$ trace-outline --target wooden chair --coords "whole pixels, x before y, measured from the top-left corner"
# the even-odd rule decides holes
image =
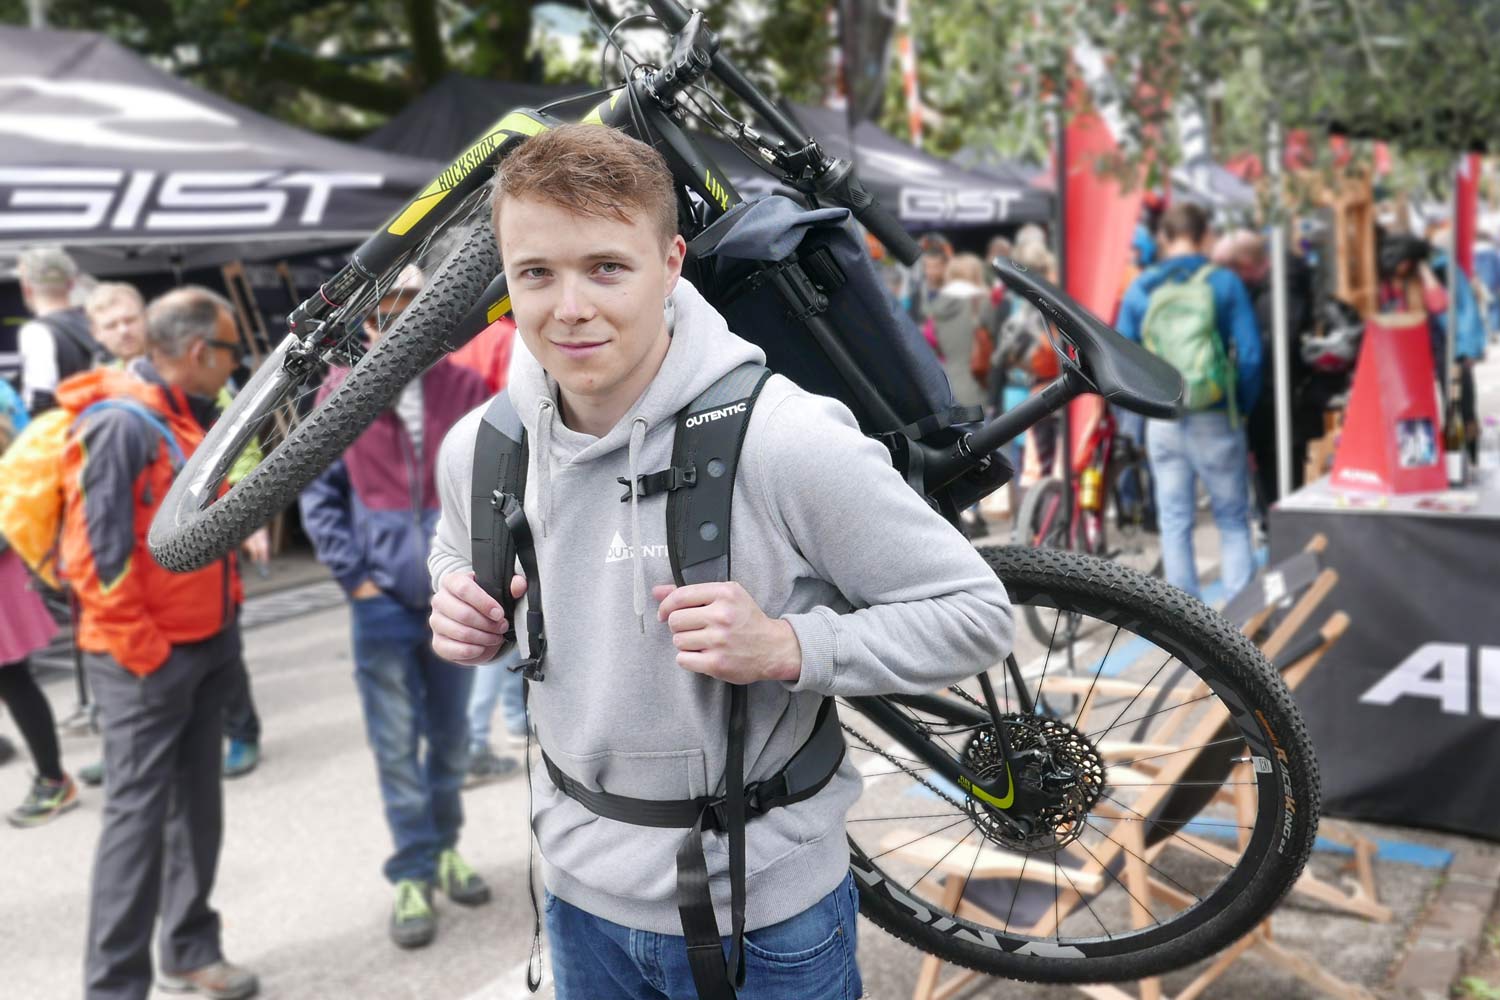
[[[926,869],[942,883],[941,905],[971,920],[994,921],[994,909],[1006,908],[1008,923],[1038,937],[1053,934],[1062,921],[1116,881],[1130,893],[1133,926],[1150,924],[1152,905],[1190,906],[1194,898],[1156,876],[1153,862],[1168,850],[1192,850],[1233,863],[1239,854],[1210,838],[1178,828],[1175,836],[1147,836],[1147,822],[1118,822],[1109,846],[1074,854],[1065,848],[1054,861],[1012,853],[988,843],[974,846],[934,837],[913,840],[911,831],[890,831],[884,842],[894,855]],[[1226,717],[1210,714],[1188,725],[1189,715],[1178,715],[1145,736],[1144,726],[1124,738],[1097,742],[1112,788],[1136,787],[1142,792],[1127,809],[1143,818],[1173,816],[1195,816],[1211,804],[1253,818],[1254,803],[1248,783],[1219,786],[1206,798],[1172,787],[1183,779],[1223,781],[1241,747],[1223,743],[1214,751],[1205,749],[1224,739]],[[1336,573],[1318,562],[1327,540],[1319,535],[1300,553],[1263,574],[1225,609],[1226,616],[1257,643],[1295,689],[1349,626],[1343,612],[1332,613],[1320,629],[1292,645],[1337,581]],[[1146,702],[1145,715],[1172,715],[1172,708],[1202,698],[1207,689],[1182,667],[1175,676],[1146,685],[1122,678],[1046,677],[1042,691],[1081,699],[1075,710],[1085,732],[1095,711],[1121,699]],[[1378,901],[1373,874],[1374,843],[1341,824],[1324,822],[1322,836],[1353,848],[1355,885],[1345,890],[1305,870],[1292,893],[1370,920],[1389,921],[1392,913]],[[1311,961],[1272,940],[1268,920],[1219,956],[1173,1000],[1196,998],[1243,954],[1252,949],[1333,996],[1364,1000],[1368,994],[1337,979]],[[941,983],[942,961],[924,956],[914,1000],[943,1000],[966,988],[980,973],[964,971]],[[1079,987],[1094,1000],[1125,1000],[1131,996],[1117,985]],[[1159,978],[1140,982],[1140,1000],[1166,1000]],[[986,881],[1007,887],[1001,899],[987,899],[981,888]],[[1094,814],[1127,819],[1123,810],[1108,804]],[[1194,754],[1181,751],[1183,747],[1205,747]]]

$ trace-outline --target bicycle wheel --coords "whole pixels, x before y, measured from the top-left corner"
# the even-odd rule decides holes
[[[1013,529],[1012,542],[1018,546],[1065,550],[1071,547],[1070,532],[1062,511],[1064,483],[1056,477],[1046,477],[1035,482],[1027,491],[1018,510]],[[1056,609],[1027,605],[1019,608],[1020,618],[1036,642],[1049,643],[1061,638],[1065,641],[1077,640],[1089,623],[1080,617]]]
[[[1286,685],[1253,645],[1218,614],[1175,588],[1097,558],[1055,550],[1006,547],[982,550],[1017,604],[1063,609],[1099,620],[1105,627],[1076,650],[1092,666],[1073,679],[1052,674],[1057,652],[1019,639],[1016,652],[1029,692],[1070,692],[1080,703],[1070,715],[1027,710],[1007,672],[994,686],[1022,789],[1050,789],[1053,805],[1030,817],[1008,817],[943,780],[852,704],[842,713],[851,757],[867,781],[846,826],[864,913],[888,932],[945,961],[1010,978],[1050,982],[1116,981],[1166,973],[1225,948],[1265,917],[1300,874],[1315,838],[1319,801],[1316,760]],[[999,765],[995,729],[970,683],[932,698],[886,698],[929,741],[982,775]]]
[[[367,352],[352,338],[328,361],[352,366],[348,376],[325,400],[309,403],[321,385],[325,367],[294,375],[283,363],[296,340],[291,334],[265,359],[225,413],[215,422],[172,486],[151,526],[148,539],[153,554],[168,570],[190,571],[218,559],[295,499],[300,490],[326,468],[412,380],[442,357],[444,338],[474,304],[501,266],[489,220],[487,187],[476,193],[410,260],[428,276],[423,289]],[[296,422],[252,472],[220,496],[220,487],[229,468],[249,438],[262,432],[278,412]]]

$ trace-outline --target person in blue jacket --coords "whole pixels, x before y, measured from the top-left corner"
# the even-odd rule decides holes
[[[1195,516],[1196,480],[1201,478],[1210,498],[1213,516],[1221,536],[1221,578],[1228,596],[1232,596],[1252,580],[1254,565],[1250,520],[1247,444],[1243,423],[1232,417],[1226,403],[1208,409],[1185,413],[1176,420],[1149,420],[1145,439],[1154,480],[1166,580],[1196,596],[1201,594],[1191,539]],[[1209,260],[1202,251],[1209,227],[1206,211],[1196,205],[1180,201],[1164,212],[1160,226],[1162,261],[1132,282],[1121,304],[1118,331],[1132,340],[1141,341],[1151,295],[1165,283],[1190,280]],[[1262,345],[1253,306],[1242,280],[1230,270],[1215,267],[1206,278],[1214,293],[1215,324],[1236,369],[1236,411],[1242,415],[1252,410],[1261,391]]]

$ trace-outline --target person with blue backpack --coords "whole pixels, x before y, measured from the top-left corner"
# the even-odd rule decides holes
[[[1242,280],[1231,270],[1214,267],[1202,251],[1209,226],[1206,211],[1190,202],[1178,202],[1164,212],[1160,225],[1163,260],[1132,282],[1121,304],[1118,331],[1172,363],[1184,377],[1183,412],[1177,420],[1149,420],[1146,429],[1147,454],[1152,468],[1167,581],[1198,597],[1201,593],[1193,545],[1197,481],[1202,480],[1221,539],[1221,581],[1229,598],[1249,583],[1254,573],[1247,446],[1243,417],[1253,409],[1261,391],[1262,345],[1253,305]]]

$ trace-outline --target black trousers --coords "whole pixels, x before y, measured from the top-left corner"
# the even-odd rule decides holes
[[[34,678],[28,661],[0,665],[0,700],[9,710],[33,758],[38,774],[50,780],[57,781],[62,779],[59,745],[50,704]]]
[[[233,671],[242,654],[238,628],[233,626],[206,640],[174,647],[169,659],[155,672],[138,678],[105,654],[86,654],[86,663],[99,709],[106,778],[102,828],[91,883],[84,995],[91,1000],[145,1000],[152,986],[151,936],[159,915],[158,954],[167,973],[190,971],[221,960],[219,916],[209,905],[222,838],[221,753],[224,708],[235,680]]]

